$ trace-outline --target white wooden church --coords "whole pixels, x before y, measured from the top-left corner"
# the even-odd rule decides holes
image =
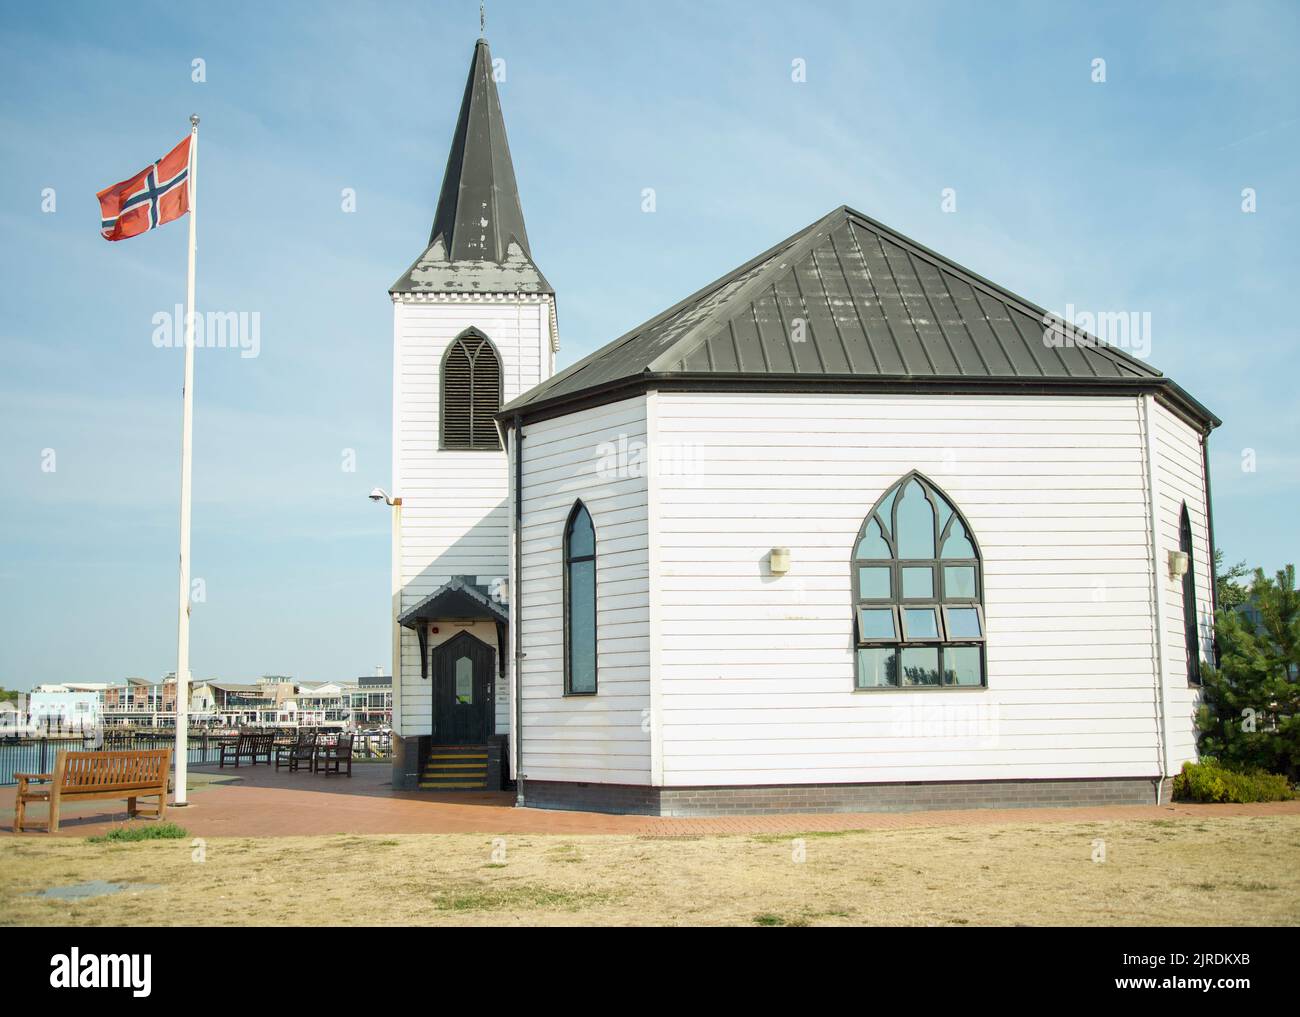
[[[1206,439],[1219,420],[1168,377],[1111,345],[1046,327],[1044,310],[849,207],[839,208],[559,373],[556,299],[529,244],[486,40],[477,42],[427,248],[394,285],[394,387],[395,787],[440,789],[513,787],[520,805],[678,815],[733,811],[890,809],[1168,800],[1168,778],[1196,754],[1193,721],[1203,660],[1212,654],[1212,543]]]

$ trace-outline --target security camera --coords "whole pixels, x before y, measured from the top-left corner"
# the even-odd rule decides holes
[[[387,501],[388,497],[385,491],[377,487],[368,494],[369,499],[376,502]]]

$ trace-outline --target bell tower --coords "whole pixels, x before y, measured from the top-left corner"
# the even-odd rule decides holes
[[[439,730],[458,730],[457,740],[479,744],[478,723],[498,748],[508,734],[510,708],[505,671],[504,606],[493,592],[507,575],[509,555],[508,466],[494,418],[500,407],[551,376],[558,344],[554,291],[533,260],[502,115],[494,65],[486,38],[475,46],[427,246],[390,289],[394,312],[393,436],[393,495],[402,500],[394,515],[394,603],[400,626],[400,665],[394,668],[394,786],[418,786],[428,781],[424,759]],[[487,659],[491,678],[474,673],[469,689],[441,689],[439,646],[466,632],[492,653],[474,643],[474,669]],[[471,718],[462,708],[467,697],[476,710]],[[484,695],[490,702],[482,718]]]

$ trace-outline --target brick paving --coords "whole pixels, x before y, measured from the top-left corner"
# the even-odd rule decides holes
[[[894,812],[740,815],[699,818],[672,818],[597,814],[514,808],[512,793],[492,792],[429,793],[392,791],[387,765],[356,765],[353,778],[274,770],[264,765],[219,771],[212,767],[195,770],[189,808],[170,810],[167,815],[198,837],[238,836],[255,837],[430,833],[602,835],[634,835],[671,838],[710,835],[817,832],[924,827],[1201,818],[1239,816],[1300,815],[1300,801],[1243,805],[1132,805]],[[125,802],[95,801],[64,807],[59,836],[81,837],[102,833],[126,821]],[[0,835],[12,835],[12,802],[6,788],[0,789]],[[43,818],[43,809],[33,809],[36,818]]]

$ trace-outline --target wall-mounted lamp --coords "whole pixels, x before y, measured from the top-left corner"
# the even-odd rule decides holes
[[[1168,566],[1170,578],[1175,580],[1180,579],[1187,574],[1190,564],[1188,552],[1178,551],[1168,551]]]
[[[784,575],[790,570],[791,554],[790,549],[785,547],[773,547],[769,554],[769,570],[774,575]]]

